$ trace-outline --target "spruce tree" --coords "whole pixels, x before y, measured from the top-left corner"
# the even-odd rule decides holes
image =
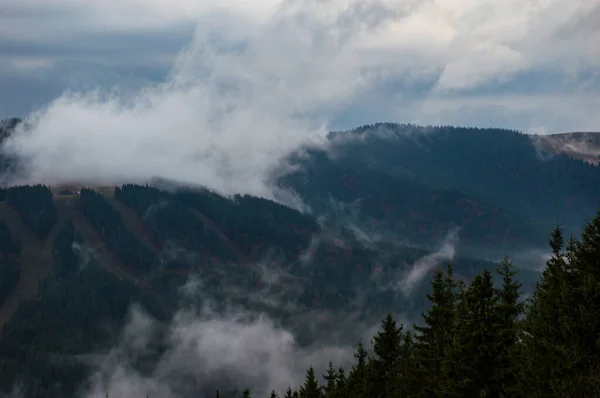
[[[346,387],[351,398],[367,398],[369,363],[368,355],[362,343],[357,344],[357,350],[354,355],[356,361],[351,370],[346,382]]]
[[[300,398],[322,398],[323,396],[322,391],[315,376],[314,368],[312,366],[307,369],[305,380],[304,383],[300,388],[299,395]]]
[[[404,396],[416,396],[419,389],[411,383],[412,378],[412,374],[415,370],[414,363],[414,349],[415,345],[413,332],[408,331],[403,334],[401,349],[401,353],[399,365],[399,376],[400,384],[398,388],[399,393]]]
[[[336,396],[339,397],[346,397],[348,396],[347,387],[347,380],[343,366],[338,369],[336,381]]]
[[[293,392],[290,385],[289,387],[288,385],[288,387],[285,393],[284,398],[293,398]]]
[[[373,339],[373,345],[375,357],[372,362],[372,368],[370,373],[369,396],[374,398],[387,397],[387,393],[392,383],[398,377],[394,373],[397,369],[397,364],[400,359],[401,349],[402,325],[398,326],[390,312],[386,317],[382,322],[381,328],[376,334]]]
[[[521,292],[520,291],[522,284],[513,278],[518,272],[513,266],[509,258],[505,256],[496,271],[502,277],[502,287],[496,290],[497,300],[496,308],[498,323],[496,344],[497,344],[496,372],[494,376],[494,382],[498,385],[500,395],[505,397],[512,396],[516,390],[516,375],[518,371],[518,360],[516,356],[516,351],[519,335],[519,320],[524,308],[524,303],[520,301]]]
[[[444,364],[444,370],[446,377],[439,395],[457,397],[499,397],[499,387],[494,381],[498,345],[497,340],[498,322],[496,310],[497,298],[493,283],[493,279],[489,270],[484,270],[475,277],[467,289],[463,291],[462,298],[457,308],[457,321],[455,329],[455,338]]]
[[[333,366],[333,364],[330,360],[329,366],[326,372],[323,376],[327,384],[323,387],[324,395],[327,398],[333,397],[336,389],[336,384],[338,377],[337,373]]]
[[[456,290],[456,283],[453,279],[453,266],[448,265],[446,273],[437,270],[431,282],[432,292],[426,296],[431,303],[431,307],[427,313],[423,314],[423,326],[414,325],[416,331],[414,349],[414,360],[410,384],[412,389],[419,389],[419,396],[428,397],[435,395],[442,382],[442,363],[446,357],[449,349],[453,342],[453,333],[455,324]]]
[[[577,262],[577,253],[572,252],[576,245],[570,244],[570,254],[565,255],[562,229],[556,225],[549,242],[552,252],[532,297],[525,309],[525,317],[522,323],[522,331],[520,350],[521,371],[519,377],[520,390],[522,394],[533,397],[555,396],[565,389],[565,381],[572,378],[572,371],[580,357],[579,350],[574,350],[577,338],[575,313],[578,309],[576,293],[579,288],[575,286],[576,273],[573,268],[575,264],[569,264],[566,260],[569,256],[572,262]]]
[[[386,392],[388,397],[407,397],[416,396],[420,388],[411,383],[412,379],[411,378],[414,371],[413,350],[414,346],[413,335],[410,331],[408,331],[401,334],[400,353],[399,357],[395,362],[393,366],[392,377],[389,378],[386,387]]]
[[[576,242],[571,239],[567,245],[566,256],[571,286],[572,314],[574,325],[573,331],[578,339],[571,339],[572,350],[577,356],[574,366],[580,374],[587,375],[580,381],[586,385],[580,383],[575,386],[581,391],[594,390],[599,388],[600,370],[600,207],[595,218],[587,223],[581,235],[580,241]]]

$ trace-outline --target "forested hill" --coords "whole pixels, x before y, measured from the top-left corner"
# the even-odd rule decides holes
[[[215,303],[236,303],[278,320],[308,345],[316,335],[330,336],[341,318],[352,313],[353,319],[381,317],[388,311],[412,315],[419,326],[409,333],[388,316],[374,339],[372,354],[359,345],[354,366],[346,372],[331,367],[325,378],[328,384],[319,386],[313,367],[308,370],[305,381],[298,380],[299,390],[285,393],[299,398],[433,396],[585,397],[599,388],[600,332],[597,299],[600,283],[597,267],[600,214],[586,227],[581,241],[564,243],[560,229],[555,229],[551,241],[552,257],[521,322],[523,292],[531,291],[533,275],[517,270],[506,260],[501,265],[470,259],[456,258],[446,274],[438,270],[430,284],[426,281],[407,295],[394,290],[404,275],[402,268],[428,253],[408,247],[366,247],[354,238],[351,231],[333,237],[313,218],[267,200],[241,195],[230,200],[206,191],[186,190],[170,193],[139,185],[55,192],[41,185],[8,188],[0,192],[0,232],[2,304],[0,308],[0,387],[7,391],[19,380],[27,397],[74,397],[89,373],[91,364],[81,360],[83,355],[108,349],[119,337],[114,331],[124,325],[131,303],[138,303],[159,321],[168,321],[181,304],[180,288],[191,273],[200,278],[203,299],[210,297]],[[251,396],[232,380],[224,384],[176,382],[182,389],[178,396],[194,397],[219,388],[223,396]],[[159,346],[138,359],[141,372],[166,353]],[[302,323],[296,317],[311,311],[321,314]],[[423,321],[414,315],[425,309]]]
[[[313,208],[325,211],[330,197],[350,203],[357,201],[363,222],[373,218],[400,233],[413,235],[419,241],[442,235],[453,225],[462,227],[461,238],[464,245],[476,248],[509,250],[518,246],[545,245],[545,237],[556,223],[563,225],[567,233],[579,233],[584,219],[594,212],[600,195],[600,174],[598,166],[565,156],[545,152],[535,145],[531,136],[510,130],[467,128],[447,126],[432,127],[387,123],[381,123],[330,134],[331,145],[328,151],[312,151],[309,158],[302,157],[297,161],[304,166],[297,174],[285,177],[281,184],[294,187]]]
[[[524,302],[520,297],[520,285],[515,279],[516,272],[509,260],[505,259],[495,272],[503,277],[501,287],[494,287],[492,270],[483,270],[469,283],[455,280],[451,266],[446,271],[438,270],[432,280],[431,308],[423,315],[423,321],[413,327],[397,322],[391,314],[386,315],[371,341],[372,353],[368,353],[363,344],[359,342],[351,367],[337,367],[330,361],[321,381],[313,366],[309,367],[297,390],[289,389],[280,392],[284,398],[460,397],[581,398],[600,396],[600,271],[600,210],[596,217],[585,225],[580,242],[571,238],[567,243],[559,226],[555,229],[550,240],[552,255],[532,298]],[[251,392],[246,390],[236,396],[251,397]],[[269,397],[280,397],[274,390]]]
[[[6,188],[0,191],[0,246],[2,253],[0,288],[0,386],[6,390],[19,376],[34,381],[46,395],[50,390],[69,392],[83,377],[81,364],[66,361],[59,367],[51,359],[60,356],[85,353],[114,342],[105,325],[121,326],[131,302],[140,302],[159,319],[166,319],[178,305],[180,288],[192,273],[201,279],[204,294],[219,302],[233,302],[267,313],[292,328],[308,342],[319,332],[294,323],[297,316],[312,311],[322,312],[322,330],[332,327],[336,314],[350,313],[364,319],[380,316],[389,310],[418,316],[426,305],[427,280],[414,280],[410,296],[400,290],[412,264],[431,253],[426,250],[385,241],[367,246],[350,229],[333,232],[321,226],[313,217],[268,200],[249,196],[239,196],[229,199],[207,191],[182,190],[171,193],[147,186],[125,185],[121,187],[72,190],[55,190],[38,185]],[[478,259],[458,258],[454,261],[457,275],[470,280],[480,269],[495,265]],[[273,304],[264,298],[266,293],[293,305],[293,310]],[[524,271],[521,277],[531,290],[538,273]],[[53,386],[58,373],[62,379],[61,386]]]

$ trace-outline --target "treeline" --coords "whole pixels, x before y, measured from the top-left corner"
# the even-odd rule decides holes
[[[124,227],[122,218],[119,212],[114,209],[105,199],[102,195],[90,189],[83,188],[80,193],[80,201],[83,213],[86,218],[95,230],[103,239],[108,247],[122,263],[133,268],[134,271],[143,272],[147,272],[156,267],[159,262],[158,257],[153,253],[151,249],[143,244],[138,240]]]
[[[520,284],[515,278],[516,271],[507,257],[496,270],[502,281],[501,286],[494,287],[492,272],[483,270],[468,284],[454,279],[452,266],[436,273],[431,283],[432,291],[427,297],[432,306],[423,316],[423,324],[415,325],[412,331],[399,324],[388,314],[372,341],[373,355],[369,355],[363,345],[359,343],[355,356],[356,360],[349,372],[334,368],[332,362],[324,376],[325,384],[320,385],[312,367],[307,370],[305,379],[298,390],[287,389],[284,398],[463,397],[599,397],[600,392],[600,212],[587,224],[579,241],[572,239],[565,243],[561,229],[557,227],[549,240],[553,253],[532,297],[526,300],[521,299]],[[241,396],[250,397],[247,389]],[[270,397],[278,397],[275,391]]]
[[[24,186],[16,186],[3,189],[0,192],[0,196],[6,199],[9,205],[11,205],[19,215],[25,225],[33,231],[38,238],[43,240],[47,237],[57,221],[57,210],[53,201],[53,195],[51,191],[47,186],[41,185],[26,185]]]

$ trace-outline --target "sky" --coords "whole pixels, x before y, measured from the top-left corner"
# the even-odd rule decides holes
[[[39,182],[92,178],[99,181],[142,180],[157,176],[204,184],[225,193],[240,191],[274,197],[270,181],[275,170],[283,170],[282,156],[305,145],[322,145],[324,132],[381,121],[508,128],[539,134],[600,129],[600,0],[259,0],[250,2],[237,0],[4,0],[0,3],[0,117],[27,116],[33,128],[3,147],[30,161],[30,178]]]

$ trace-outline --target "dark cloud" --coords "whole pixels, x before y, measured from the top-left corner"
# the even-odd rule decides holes
[[[131,54],[140,55],[145,54],[150,60],[155,54],[168,53],[176,56],[183,46],[189,42],[194,32],[194,25],[185,24],[166,29],[162,29],[127,33],[117,32],[95,33],[85,33],[69,40],[64,40],[48,43],[19,39],[6,39],[0,42],[0,53],[2,57],[17,56],[30,56],[58,58],[71,58],[88,57],[97,58],[105,56],[115,56],[126,57]],[[115,59],[113,63],[118,64],[122,63],[122,59]],[[127,57],[123,61],[128,62]]]
[[[121,89],[129,91],[164,80],[181,48],[193,37],[193,25],[184,24],[171,28],[144,32],[92,34],[88,33],[80,35],[74,40],[65,40],[48,43],[23,40],[0,40],[0,118],[12,116],[25,116],[34,109],[46,104],[68,90],[87,90],[99,87],[108,88],[118,85]]]

